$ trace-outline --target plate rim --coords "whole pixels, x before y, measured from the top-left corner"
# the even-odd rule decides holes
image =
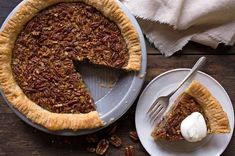
[[[88,134],[93,133],[104,128],[113,123],[124,115],[129,109],[133,104],[140,92],[144,82],[146,73],[147,65],[147,53],[145,41],[141,28],[136,19],[131,13],[122,3],[117,0],[114,1],[119,5],[119,6],[128,18],[135,28],[138,34],[141,46],[141,53],[142,57],[141,64],[141,70],[138,72],[134,72],[133,76],[133,80],[131,83],[130,87],[127,92],[127,93],[132,94],[131,98],[128,99],[128,104],[124,103],[121,105],[128,105],[124,107],[119,106],[119,110],[121,107],[122,109],[121,113],[117,113],[115,114],[119,114],[113,118],[102,127],[101,128],[89,129],[75,131],[69,130],[51,131],[40,125],[35,123],[27,118],[12,105],[7,99],[4,94],[2,90],[0,88],[0,93],[2,96],[4,101],[9,107],[22,121],[36,129],[49,134],[64,136],[76,136]],[[0,31],[2,31],[2,29],[6,24],[12,16],[12,14],[16,12],[23,3],[25,3],[25,0],[23,0],[13,8],[13,9],[8,15],[1,26]],[[126,93],[122,98],[119,103],[126,100],[128,96]],[[100,116],[102,120],[107,116],[111,116],[109,115],[113,112],[107,112],[105,117]],[[139,77],[140,73],[141,74],[145,75],[141,78]],[[134,85],[138,83],[137,87]]]
[[[147,85],[142,92],[139,98],[137,104],[136,109],[137,111],[138,106],[140,102],[140,100],[144,95],[148,88],[158,79],[163,76],[173,72],[182,71],[190,71],[191,68],[174,68],[176,69],[171,69],[164,72],[153,78]],[[209,78],[213,81],[222,89],[229,101],[231,105],[231,111],[234,112],[234,110],[232,102],[229,95],[228,94],[224,87],[214,78],[210,75],[204,72],[199,70],[197,72]],[[221,147],[221,150],[216,154],[220,155],[225,151],[232,139],[234,131],[235,125],[235,123],[231,121],[232,125],[230,125],[231,129],[231,135],[229,139],[226,143],[223,149]],[[137,133],[140,137],[137,127],[137,112],[136,110],[135,113],[135,125]],[[148,154],[151,155],[150,151],[147,150],[147,149],[140,138],[140,141],[142,145]],[[232,119],[234,121],[235,114],[233,112]]]

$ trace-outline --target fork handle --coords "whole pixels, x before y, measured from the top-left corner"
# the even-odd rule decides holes
[[[204,57],[200,57],[199,59],[195,64],[188,74],[184,79],[177,87],[176,89],[171,92],[168,96],[172,96],[189,78],[191,78],[192,75],[200,69],[198,68],[201,68],[204,64],[206,61],[206,57],[202,56]]]

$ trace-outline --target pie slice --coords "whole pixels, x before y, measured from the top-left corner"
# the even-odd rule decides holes
[[[208,133],[214,134],[225,133],[229,133],[230,131],[229,121],[227,115],[223,110],[220,104],[216,99],[209,91],[205,86],[194,80],[187,89],[177,98],[172,107],[163,118],[156,126],[151,135],[156,140],[160,139],[172,141],[184,139],[180,131],[180,126],[182,121],[188,116],[194,112],[200,112],[203,116],[206,122]]]
[[[97,128],[104,124],[100,118],[95,106],[93,99],[80,74],[75,69],[73,61],[85,61],[93,64],[105,66],[117,69],[130,70],[139,71],[141,64],[141,51],[139,39],[135,29],[127,17],[114,0],[26,0],[20,7],[18,11],[11,17],[0,33],[0,82],[1,88],[9,102],[30,120],[51,130],[58,130],[69,129],[73,130]]]

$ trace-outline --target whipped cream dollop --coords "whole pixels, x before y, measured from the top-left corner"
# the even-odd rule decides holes
[[[193,113],[185,118],[182,122],[180,128],[182,136],[186,139],[184,140],[186,140],[190,142],[196,142],[201,140],[207,136],[207,128],[205,120],[202,114],[198,112],[193,112]]]

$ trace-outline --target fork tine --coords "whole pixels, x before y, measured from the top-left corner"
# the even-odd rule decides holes
[[[161,105],[160,101],[159,103],[158,101],[153,108],[148,114],[150,115],[148,116],[152,116],[152,115]]]
[[[164,109],[164,107],[160,107],[160,109],[158,109],[158,110],[155,114],[155,115],[151,117],[150,122],[154,123],[159,116],[160,113],[161,115],[161,113]]]
[[[161,105],[151,114],[150,118],[156,118],[154,117],[159,115],[157,114],[162,110],[163,106]]]
[[[150,122],[154,121],[158,116],[158,114],[163,108],[163,106],[161,104],[159,108],[158,106],[158,109],[155,111],[153,113],[150,117]]]
[[[163,106],[161,109],[160,108],[157,114],[156,114],[153,120],[153,124],[162,112],[163,112],[164,108]]]
[[[147,112],[148,115],[150,112],[156,105],[159,101],[159,99],[158,97],[150,107]]]

